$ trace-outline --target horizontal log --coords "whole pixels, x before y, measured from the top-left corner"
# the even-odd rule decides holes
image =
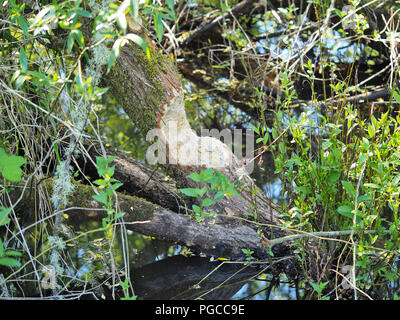
[[[188,214],[178,214],[170,210],[159,206],[137,197],[118,193],[118,203],[120,210],[126,212],[120,223],[124,223],[128,229],[142,234],[177,243],[199,252],[214,256],[235,259],[242,258],[245,256],[241,249],[248,249],[254,251],[254,256],[259,258],[266,257],[267,253],[261,242],[261,238],[254,229],[247,225],[241,225],[235,226],[229,225],[225,226],[209,222],[204,222],[198,223]],[[75,223],[83,220],[92,219],[100,220],[106,216],[105,210],[101,210],[101,204],[91,198],[95,194],[92,187],[84,185],[78,183],[73,195],[70,200],[70,206],[74,209],[68,210],[69,219]]]

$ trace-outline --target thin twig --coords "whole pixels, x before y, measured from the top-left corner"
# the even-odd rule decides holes
[[[355,231],[353,230],[345,230],[341,231],[325,231],[299,234],[286,236],[284,237],[268,240],[266,242],[269,247],[286,242],[304,238],[322,238],[320,237],[329,238],[334,238],[347,235],[357,234],[361,233],[372,234],[376,233],[376,230]]]

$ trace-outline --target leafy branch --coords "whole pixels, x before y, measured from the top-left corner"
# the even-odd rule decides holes
[[[0,148],[0,170],[4,178],[12,182],[18,182],[21,180],[22,170],[20,167],[27,161],[23,157],[11,155],[10,157],[4,150],[5,149]],[[19,252],[14,250],[6,250],[4,246],[3,242],[0,238],[0,265],[12,267],[20,267],[20,262],[12,257],[18,257],[23,254]],[[10,222],[9,215],[13,209],[11,207],[7,207],[0,206],[0,226],[5,226]]]
[[[203,170],[199,173],[193,173],[187,176],[189,178],[196,182],[207,184],[201,188],[186,188],[178,189],[184,194],[190,197],[197,198],[200,205],[192,205],[192,208],[195,213],[195,217],[198,222],[202,221],[206,217],[212,217],[216,215],[215,210],[207,211],[207,207],[214,205],[218,201],[222,200],[226,196],[235,196],[240,197],[240,194],[236,190],[236,186],[234,182],[229,182],[226,176],[217,171],[214,172],[210,167],[209,169]]]
[[[107,229],[109,229],[111,225],[116,219],[120,218],[125,215],[125,212],[116,212],[114,205],[113,195],[116,190],[123,185],[120,181],[112,177],[114,174],[115,166],[108,167],[109,165],[116,157],[109,157],[105,158],[96,156],[97,173],[103,178],[95,180],[93,183],[99,186],[100,192],[97,194],[92,196],[95,200],[103,204],[103,208],[106,209],[107,217],[102,219],[102,226]]]

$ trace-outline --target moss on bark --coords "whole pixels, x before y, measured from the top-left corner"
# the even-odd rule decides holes
[[[118,201],[119,211],[123,211],[126,212],[125,221],[141,221],[152,220],[154,211],[162,209],[162,207],[147,201],[145,199],[129,195],[118,193]],[[80,211],[79,207],[83,210],[98,209],[103,205],[92,198],[95,193],[92,187],[73,181],[76,187],[73,193],[69,199],[69,207],[78,208],[67,212],[70,216],[75,214],[75,218],[80,218],[76,216]],[[53,185],[53,179],[48,179],[44,181],[49,194],[52,194],[53,190],[52,183]],[[105,212],[97,211],[92,215],[105,216]],[[26,199],[30,204],[32,200],[30,197]],[[85,214],[81,219],[87,219]],[[21,202],[24,204],[25,199]]]
[[[180,85],[176,70],[169,57],[161,53],[161,51],[154,48],[149,45],[149,56],[138,46],[132,42],[122,47],[120,56],[115,65],[110,71],[106,80],[111,92],[130,118],[144,136],[151,129],[155,128],[157,124],[157,120],[160,108],[165,102],[170,94],[171,86],[171,82],[177,89]],[[169,85],[165,83],[168,78]]]

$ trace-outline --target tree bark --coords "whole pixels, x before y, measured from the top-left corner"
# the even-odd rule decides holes
[[[254,188],[254,183],[245,171],[244,166],[226,145],[219,140],[211,137],[200,137],[191,129],[185,113],[183,88],[176,70],[169,57],[162,54],[147,37],[150,49],[150,57],[146,56],[142,49],[134,44],[125,45],[121,50],[120,56],[115,65],[104,80],[119,103],[144,136],[152,129],[158,130],[159,142],[165,145],[167,163],[160,165],[168,169],[173,182],[164,183],[165,177],[160,171],[138,162],[114,150],[109,150],[107,155],[119,155],[114,161],[115,169],[115,178],[124,183],[122,191],[129,195],[119,194],[119,204],[123,210],[129,214],[124,218],[130,229],[140,233],[180,243],[201,252],[222,257],[239,258],[244,256],[242,249],[254,250],[254,256],[262,258],[267,256],[267,251],[262,244],[260,234],[270,238],[271,232],[276,236],[284,235],[279,228],[279,213],[261,191],[249,192],[249,188]],[[217,213],[217,217],[198,223],[189,215],[193,199],[184,196],[176,189],[187,186],[191,187],[199,185],[186,177],[190,172],[197,172],[205,168],[212,168],[221,172],[231,181],[240,181],[244,188],[240,191],[241,197],[232,196],[226,197],[210,208]],[[100,208],[91,198],[92,192],[90,187],[80,185],[77,192],[71,200],[73,206],[84,208]],[[92,177],[96,175],[95,169],[87,160],[84,172]],[[245,214],[252,210],[257,210],[257,221]],[[91,216],[87,210],[73,210],[83,217]],[[101,154],[95,148],[91,148],[89,152],[91,157]],[[86,163],[81,159],[81,167]],[[91,196],[86,195],[91,190]],[[274,224],[277,228],[271,229]]]
[[[175,242],[192,249],[199,253],[232,259],[239,259],[244,257],[242,248],[254,251],[254,257],[265,259],[268,255],[256,230],[247,225],[236,225],[238,226],[216,224],[208,222],[198,223],[188,214],[179,214],[138,197],[117,192],[117,202],[119,210],[127,213],[119,222],[125,224],[127,228],[133,231],[168,241]],[[77,186],[69,201],[70,207],[67,211],[70,223],[75,224],[89,219],[100,220],[106,216],[106,210],[102,209],[102,204],[96,201],[91,197],[96,193],[92,187],[76,182]],[[18,208],[24,211],[26,217],[28,211],[33,209],[30,204],[35,203],[33,197],[36,192],[28,192],[25,196]],[[52,189],[51,180],[46,180],[45,185],[51,195]],[[13,196],[17,198],[21,195],[14,191]]]
[[[163,173],[116,150],[108,147],[107,154],[118,156],[111,165],[115,165],[114,177],[123,183],[118,192],[118,203],[121,211],[127,212],[124,222],[130,230],[164,240],[178,243],[199,252],[215,256],[235,259],[244,258],[243,248],[254,252],[254,257],[265,259],[268,255],[268,250],[264,246],[258,231],[261,230],[268,239],[272,234],[276,237],[284,235],[278,225],[271,231],[271,225],[256,224],[246,216],[246,220],[241,219],[240,214],[235,215],[231,212],[237,212],[238,208],[250,205],[248,198],[225,199],[214,208],[224,218],[210,219],[200,223],[196,222],[190,209],[193,200],[179,192],[176,187],[177,182],[171,178],[167,179]],[[82,208],[86,209],[75,209],[70,212],[71,219],[99,219],[105,216],[103,212],[87,210],[87,208],[97,209],[101,208],[101,204],[93,200],[94,190],[90,187],[81,183],[70,200],[71,207]],[[90,177],[96,177],[96,167],[88,160],[85,166],[82,157],[79,164]],[[288,254],[288,248],[283,244],[273,248],[275,255],[282,256]],[[88,148],[89,156],[94,157],[100,155],[99,149],[94,146]],[[267,209],[266,204],[258,200],[259,208]]]

